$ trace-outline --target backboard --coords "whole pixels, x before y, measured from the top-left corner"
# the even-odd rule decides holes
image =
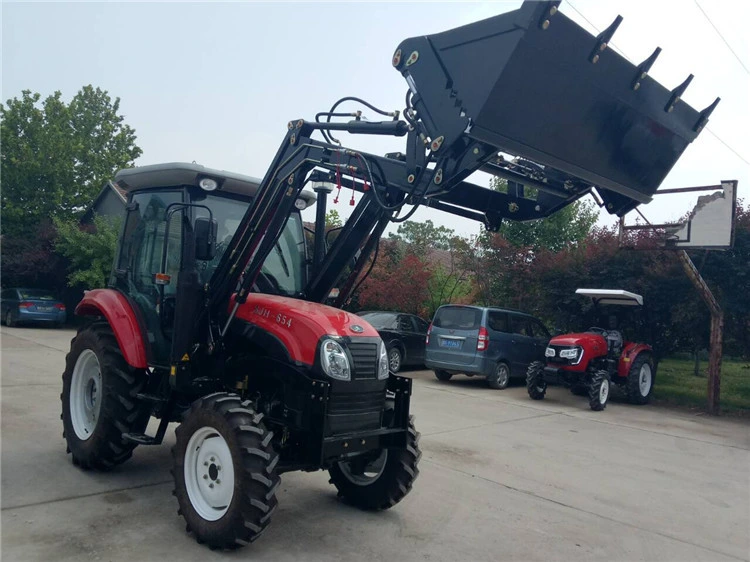
[[[625,238],[625,231],[649,230],[655,234],[662,249],[696,249],[725,250],[732,247],[734,240],[734,226],[736,214],[737,180],[726,180],[719,185],[670,189],[657,191],[655,195],[704,191],[713,193],[700,196],[695,207],[683,221],[669,224],[625,225],[621,219],[620,229],[621,241]]]

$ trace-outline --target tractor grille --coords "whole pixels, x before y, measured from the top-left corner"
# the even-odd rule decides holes
[[[355,380],[368,379],[372,379],[376,378],[377,371],[378,347],[378,343],[362,342],[355,341],[348,342],[348,346],[353,362],[353,376]]]
[[[382,410],[384,406],[385,398],[384,390],[377,391],[335,394],[330,394],[328,406],[328,417],[329,433],[337,434],[368,429],[375,429],[380,427]]]
[[[576,361],[566,358],[561,358],[559,355],[562,350],[570,349],[576,346],[563,345],[565,346],[555,345],[547,346],[555,350],[555,357],[546,357],[547,362],[551,364],[560,365],[572,365]]]

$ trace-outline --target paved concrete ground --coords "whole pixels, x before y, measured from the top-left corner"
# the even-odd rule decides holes
[[[175,440],[171,431],[162,447],[139,447],[131,460],[110,473],[85,473],[72,466],[61,437],[60,376],[72,331],[2,327],[2,560],[45,560],[255,560],[429,561],[574,560],[750,560],[750,428],[749,424],[615,402],[602,413],[591,412],[584,400],[553,388],[544,402],[530,402],[522,386],[492,392],[481,381],[459,377],[449,383],[439,383],[428,371],[415,371],[413,408],[422,438],[421,474],[412,493],[394,509],[383,513],[364,513],[339,503],[325,473],[284,475],[272,526],[256,544],[232,553],[213,553],[186,534],[171,489],[169,449]]]

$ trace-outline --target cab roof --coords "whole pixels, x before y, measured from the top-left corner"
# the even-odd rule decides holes
[[[580,288],[576,290],[576,294],[590,297],[597,304],[621,305],[626,306],[643,306],[643,301],[642,296],[634,293],[622,290],[594,289],[586,289]]]
[[[115,176],[114,185],[127,192],[143,189],[179,186],[198,186],[200,181],[205,178],[214,179],[218,184],[217,192],[230,193],[247,197],[254,197],[262,180],[258,178],[232,172],[210,168],[194,163],[171,162],[167,163],[141,166],[119,170]],[[309,207],[316,201],[316,195],[310,191],[304,191],[299,195]]]

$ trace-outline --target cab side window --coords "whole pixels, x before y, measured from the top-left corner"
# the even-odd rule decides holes
[[[511,332],[518,335],[529,336],[531,335],[528,325],[527,319],[524,317],[515,315],[511,315]]]
[[[495,311],[488,311],[488,327],[494,331],[507,333],[510,331],[508,325],[508,316],[506,313]]]
[[[398,331],[413,332],[415,328],[409,316],[398,316]]]

